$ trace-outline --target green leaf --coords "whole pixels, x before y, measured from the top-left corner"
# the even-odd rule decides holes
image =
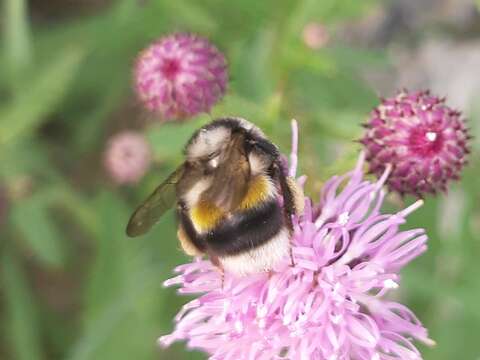
[[[0,146],[4,146],[12,142],[16,142],[21,137],[33,132],[46,118],[46,115],[52,112],[64,96],[69,85],[74,76],[84,53],[77,48],[73,48],[65,51],[57,56],[52,57],[53,61],[45,70],[39,71],[39,75],[31,81],[31,85],[27,88],[23,89],[12,101],[10,105],[0,111]]]
[[[204,124],[212,119],[208,116],[201,116],[183,123],[175,123],[175,122],[160,124],[151,127],[147,133],[147,137],[153,149],[154,157],[158,160],[162,161],[175,159],[179,159],[182,155],[182,151],[185,144],[194,132],[196,130]]]
[[[333,46],[328,48],[328,54],[333,57],[338,67],[342,68],[342,71],[346,72],[355,73],[366,69],[371,70],[381,70],[388,71],[388,62],[386,52],[381,50],[366,50],[359,48],[352,48],[341,46]]]
[[[16,182],[19,177],[30,179],[34,183],[39,183],[45,179],[58,179],[61,175],[57,168],[51,166],[51,159],[49,158],[48,143],[39,141],[39,139],[32,136],[28,136],[15,143],[11,143],[4,147],[0,153],[0,175],[5,181]]]
[[[26,0],[4,0],[3,7],[5,16],[3,17],[4,23],[4,41],[8,64],[9,68],[16,74],[31,63],[31,49],[30,32],[28,20],[28,6]]]
[[[264,117],[265,119],[265,111],[263,107],[254,102],[243,97],[235,94],[230,94],[225,97],[223,101],[218,104],[212,111],[212,118],[225,117],[241,117],[249,120],[255,122],[261,122]],[[269,99],[265,99],[268,101]]]
[[[234,42],[240,39],[245,39],[257,33],[259,28],[263,26],[266,22],[271,22],[272,14],[278,12],[283,5],[277,1],[265,0],[263,1],[253,0],[231,1],[211,0],[200,1],[190,0],[190,3],[194,2],[202,5],[208,12],[209,16],[213,17],[217,23],[215,37],[221,39],[223,44],[230,46]]]
[[[324,111],[320,111],[314,116],[315,124],[319,126],[320,131],[324,137],[331,137],[340,140],[351,142],[361,137],[361,124],[364,117],[361,113],[347,110],[330,111],[326,110]]]
[[[97,145],[104,135],[104,129],[106,125],[105,119],[115,110],[121,100],[121,96],[125,91],[125,86],[123,83],[123,79],[119,81],[112,80],[110,87],[106,90],[106,94],[100,105],[93,107],[87,113],[83,111],[77,116],[73,115],[71,124],[74,132],[77,134],[74,139],[74,148],[78,150],[79,156],[89,151]]]
[[[7,329],[4,334],[8,337],[8,342],[12,348],[12,352],[16,360],[37,360],[42,358],[40,343],[40,331],[35,307],[33,299],[33,295],[30,290],[24,274],[14,255],[7,250],[2,257],[3,297],[4,313],[7,319],[6,324]]]
[[[58,230],[52,220],[52,216],[48,210],[50,199],[45,193],[40,192],[35,194],[31,197],[15,203],[13,207],[11,215],[12,223],[20,233],[25,243],[30,249],[36,258],[45,265],[54,268],[61,267],[65,259],[62,243],[62,238]]]
[[[262,29],[252,41],[248,42],[242,47],[240,47],[234,57],[236,60],[232,65],[232,72],[236,75],[233,79],[232,86],[239,94],[249,99],[259,101],[265,100],[272,93],[275,86],[275,79],[273,75],[274,71],[273,67],[280,65],[274,55],[275,47],[276,33],[270,29]]]
[[[116,296],[110,298],[101,309],[97,310],[95,316],[88,319],[84,332],[72,349],[67,359],[72,360],[112,359],[153,358],[155,351],[155,336],[159,335],[156,329],[153,314],[162,309],[163,301],[159,293],[160,288],[158,279],[161,274],[159,266],[149,268],[137,268],[132,277],[124,276],[125,287],[111,294]],[[105,278],[110,274],[106,273]],[[153,297],[156,301],[151,301]],[[108,288],[104,290],[109,292]]]
[[[199,5],[200,2],[195,1],[178,0],[174,1],[167,1],[163,3],[166,11],[171,13],[175,13],[178,19],[187,24],[192,28],[198,28],[205,32],[213,32],[216,28],[216,20],[206,11]]]
[[[99,218],[96,212],[97,208],[95,203],[86,198],[82,193],[77,192],[66,184],[59,184],[55,187],[55,191],[52,195],[52,205],[54,204],[63,209],[68,211],[82,228],[84,229],[86,233],[93,237],[99,237],[101,218]]]
[[[325,52],[314,52],[302,46],[293,46],[284,50],[285,63],[293,70],[301,69],[331,77],[337,74],[339,70],[337,60],[329,54]]]
[[[285,34],[287,39],[291,41],[295,39],[300,39],[299,33],[300,35],[304,26],[311,20],[315,19],[318,21],[325,21],[325,13],[334,6],[334,0],[325,0],[322,2],[322,6],[318,6],[318,2],[315,0],[300,0],[288,19],[285,28]],[[285,49],[289,49],[286,45]]]
[[[164,302],[160,293],[166,291],[161,289],[160,282],[165,273],[164,266],[159,266],[157,262],[152,262],[150,258],[152,250],[145,238],[139,239],[129,239],[124,235],[125,225],[129,212],[124,203],[112,193],[102,192],[95,201],[98,215],[102,219],[96,256],[89,273],[87,286],[85,292],[86,298],[83,315],[84,330],[77,343],[73,346],[68,358],[72,360],[109,359],[153,358],[155,350],[155,338],[159,333],[157,324]]]
[[[119,293],[123,291],[128,273],[125,265],[126,245],[128,240],[125,235],[125,228],[128,217],[128,209],[122,201],[112,194],[107,192],[102,192],[95,200],[95,207],[97,216],[102,219],[99,231],[95,259],[90,270],[89,280],[86,290],[86,305],[87,310],[85,315],[89,319],[94,319],[100,310],[101,312]]]

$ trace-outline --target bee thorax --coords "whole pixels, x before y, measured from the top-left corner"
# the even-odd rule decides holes
[[[231,134],[231,130],[227,128],[223,127],[216,127],[211,129],[202,129],[198,134],[186,148],[186,154],[188,159],[201,158],[207,156],[210,154],[220,150],[230,139]]]

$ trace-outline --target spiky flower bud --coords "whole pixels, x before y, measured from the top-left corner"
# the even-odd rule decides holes
[[[125,131],[113,136],[108,143],[104,158],[105,167],[111,178],[118,184],[132,184],[137,182],[146,174],[151,162],[151,148],[142,134],[132,131]]]
[[[206,39],[193,34],[178,33],[161,38],[139,54],[135,69],[135,87],[139,98],[149,110],[159,113],[165,119],[175,119],[193,116],[202,112],[208,112],[211,108],[225,93],[228,78],[226,60],[222,53]]]
[[[462,169],[466,163],[466,156],[469,152],[468,146],[469,134],[459,111],[455,111],[447,106],[444,99],[432,95],[427,91],[410,93],[402,90],[396,97],[383,100],[379,106],[374,109],[369,120],[365,126],[367,130],[361,141],[365,148],[370,171],[378,176],[382,175],[388,165],[392,167],[391,173],[387,181],[390,190],[403,194],[411,194],[420,198],[427,193],[435,193],[440,190],[446,191],[449,180],[458,180]]]

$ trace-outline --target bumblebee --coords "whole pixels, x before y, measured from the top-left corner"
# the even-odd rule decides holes
[[[184,148],[185,161],[135,210],[127,226],[127,235],[134,237],[146,233],[169,208],[176,206],[178,221],[178,238],[185,253],[192,256],[207,255],[214,265],[233,273],[243,275],[271,270],[279,260],[290,254],[290,243],[292,231],[292,215],[303,212],[303,193],[294,180],[288,177],[283,170],[279,151],[276,145],[269,141],[259,128],[242,118],[220,118],[204,126],[195,132]]]

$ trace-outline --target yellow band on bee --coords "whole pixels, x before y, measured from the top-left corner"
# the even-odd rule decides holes
[[[239,207],[242,210],[246,210],[254,207],[266,200],[267,200],[270,195],[271,184],[266,176],[256,176],[249,184],[248,189],[246,194]]]
[[[224,218],[225,214],[223,211],[214,204],[206,201],[201,201],[190,209],[190,214],[191,220],[197,232],[203,233],[212,229]],[[247,210],[253,208],[268,199],[271,194],[271,184],[266,176],[258,176],[250,181],[247,192],[240,205],[238,210]]]
[[[209,230],[215,227],[222,218],[224,214],[218,207],[211,203],[204,201],[200,201],[197,205],[193,207],[190,211],[191,220],[197,232],[201,233]]]

